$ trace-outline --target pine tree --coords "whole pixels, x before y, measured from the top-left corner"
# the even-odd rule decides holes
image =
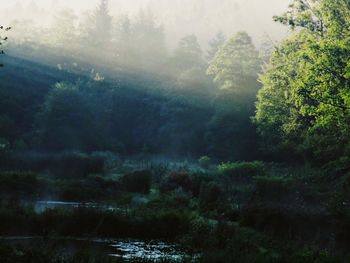
[[[105,46],[110,44],[111,40],[112,21],[112,17],[109,13],[108,0],[100,0],[100,4],[99,5],[96,9],[93,15],[95,26],[94,24],[93,37],[96,46]]]

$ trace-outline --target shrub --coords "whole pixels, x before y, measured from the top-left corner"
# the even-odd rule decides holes
[[[238,162],[234,163],[230,162],[226,163],[223,163],[220,165],[218,167],[219,172],[237,180],[248,180],[255,176],[261,176],[265,175],[265,171],[263,162],[257,161],[253,161],[255,162]]]
[[[160,189],[163,193],[164,192],[172,191],[178,188],[181,188],[186,191],[191,191],[192,189],[192,182],[190,176],[187,172],[181,172],[174,171],[164,178],[161,184]]]
[[[150,171],[145,170],[143,171],[136,171],[132,173],[127,174],[122,177],[122,184],[124,187],[126,191],[131,192],[137,193],[148,194],[150,190],[151,185],[151,181],[152,175]]]
[[[214,205],[221,200],[223,195],[222,190],[218,184],[214,182],[209,182],[211,183],[206,183],[202,184],[200,191],[199,198],[200,207],[203,209],[210,209]]]
[[[203,157],[200,157],[198,161],[200,166],[204,169],[208,169],[211,162],[211,161],[210,157],[206,156],[201,156]]]
[[[200,193],[201,185],[204,183],[210,183],[208,182],[213,181],[214,177],[211,174],[205,173],[194,173],[191,175],[192,187],[192,192],[193,196],[198,197]]]

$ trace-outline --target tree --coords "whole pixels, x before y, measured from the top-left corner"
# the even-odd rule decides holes
[[[113,36],[114,36],[114,42],[116,45],[117,58],[119,63],[123,65],[130,64],[130,54],[132,42],[132,25],[130,19],[127,15],[123,15],[123,16],[118,17],[117,22],[116,20],[115,28]]]
[[[94,46],[99,47],[107,46],[109,45],[111,41],[112,19],[112,18],[109,13],[108,2],[108,0],[100,0],[100,3],[92,15],[93,25],[93,27],[90,32],[90,37],[93,41]]]
[[[154,16],[150,11],[146,11],[141,9],[132,27],[133,54],[135,58],[137,65],[144,69],[151,68],[160,68],[165,60],[166,54],[165,36],[163,26],[158,24],[157,23]]]
[[[172,63],[175,67],[177,71],[184,72],[191,69],[196,68],[200,68],[204,66],[203,53],[200,45],[195,35],[187,35],[180,40],[172,58]]]
[[[301,142],[299,140],[303,133],[300,133],[298,121],[301,117],[299,113],[300,108],[294,106],[291,88],[291,84],[298,73],[297,68],[301,58],[298,51],[303,49],[303,47],[308,40],[308,36],[304,34],[300,34],[284,41],[273,54],[271,59],[265,70],[264,74],[260,77],[263,87],[258,94],[258,101],[256,107],[256,114],[254,120],[258,125],[258,131],[262,137],[262,144],[266,152],[277,152],[284,148],[295,148],[290,145],[297,145]]]
[[[249,35],[244,32],[240,32],[230,39],[219,49],[214,58],[209,64],[207,72],[214,80],[220,89],[213,101],[215,113],[209,125],[206,137],[209,145],[209,151],[222,159],[229,159],[239,160],[239,158],[250,159],[254,158],[257,153],[251,150],[256,148],[256,137],[255,130],[250,121],[250,116],[254,115],[254,103],[257,92],[260,86],[257,80],[260,67],[260,61],[256,50]]]
[[[218,51],[219,51],[220,47],[222,47],[226,41],[226,37],[221,31],[216,34],[216,35],[209,43],[210,48],[206,57],[208,61],[211,61],[215,56]]]
[[[286,12],[280,16],[274,16],[274,20],[290,27],[294,30],[296,27],[306,28],[314,32],[323,32],[323,23],[321,19],[318,11],[316,11],[315,6],[319,4],[320,1],[316,0],[294,0],[289,6],[287,12]]]
[[[273,40],[272,40],[268,34],[264,33],[262,37],[261,42],[259,49],[259,57],[264,64],[268,63],[274,50],[276,46],[276,45]]]
[[[108,113],[110,110],[110,95],[107,88],[99,86],[99,82],[91,82],[85,83],[79,80],[76,84],[62,82],[55,84],[46,97],[42,110],[38,115],[36,126],[42,146],[45,150],[78,150],[89,151],[105,149],[110,141],[109,126],[110,115]]]
[[[252,81],[256,80],[258,75],[260,64],[258,53],[253,44],[250,36],[245,32],[240,32],[230,39],[225,44],[216,54],[213,60],[209,63],[209,67],[207,71],[207,74],[213,77],[214,81],[223,89],[230,89],[244,91],[244,87],[248,90],[247,84]]]
[[[309,25],[315,18],[304,24],[304,29],[300,31],[294,36],[288,39],[280,46],[275,51],[266,72],[261,77],[263,87],[259,94],[255,119],[259,132],[267,143],[296,151],[311,161],[323,164],[328,164],[336,162],[340,168],[349,168],[348,163],[350,159],[350,91],[350,76],[349,72],[350,49],[349,18],[350,4],[344,0],[322,0],[315,1],[311,11],[317,14],[317,19],[322,19],[323,30],[316,33],[314,27]]]
[[[0,34],[0,55],[6,54],[5,53],[3,49],[1,49],[1,48],[8,39],[5,35],[5,37]],[[1,25],[0,26],[0,33],[1,31],[5,31],[5,32],[10,30],[12,28],[10,27],[5,27]],[[3,67],[3,64],[0,63],[0,67]]]
[[[52,30],[53,34],[54,44],[62,48],[66,48],[71,47],[71,46],[74,42],[77,36],[76,28],[75,24],[77,17],[74,13],[74,11],[70,9],[63,9],[56,15],[55,15],[52,26]]]
[[[330,34],[337,34],[339,38],[348,30],[350,21],[350,2],[346,0],[293,0],[292,4],[290,4],[288,10],[280,16],[275,16],[274,20],[288,26],[292,29],[301,28],[306,29],[311,33],[316,33],[323,37],[325,33]]]

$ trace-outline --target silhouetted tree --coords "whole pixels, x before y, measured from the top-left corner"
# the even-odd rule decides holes
[[[0,47],[1,47],[2,47],[5,41],[7,41],[8,38],[6,36],[2,36],[0,33]],[[0,25],[0,30],[3,31],[8,31],[12,28],[10,27],[5,27],[2,25]],[[0,48],[0,54],[2,55],[4,54],[4,50],[2,48]],[[3,65],[4,64],[0,63],[0,67],[3,67]]]
[[[90,32],[90,37],[93,42],[96,46],[105,46],[109,44],[110,44],[111,40],[112,20],[112,16],[110,16],[109,11],[108,4],[108,0],[100,0],[100,3],[96,9],[92,16],[93,20],[93,27],[91,31]]]
[[[141,9],[132,28],[133,35],[134,53],[137,64],[144,68],[154,67],[162,63],[166,55],[165,35],[162,25],[157,24],[154,15],[150,11],[146,11]]]

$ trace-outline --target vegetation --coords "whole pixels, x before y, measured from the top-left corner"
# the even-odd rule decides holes
[[[9,39],[5,36],[4,38],[1,33],[0,37],[0,46],[3,46],[4,42],[8,40]],[[8,31],[12,28],[10,27],[5,27],[2,25],[0,25],[0,30],[1,32],[4,31]],[[0,49],[0,55],[4,55],[4,53],[5,55],[4,50]],[[0,67],[3,67],[3,64],[0,64]]]
[[[129,258],[105,240],[142,240],[151,248],[156,240],[174,243],[185,252],[177,259],[160,258],[161,262],[333,262],[348,262],[350,238],[350,175],[349,171],[350,137],[349,49],[350,5],[347,0],[294,0],[286,12],[273,20],[291,28],[292,34],[274,47],[265,42],[260,50],[247,32],[239,32],[228,38],[220,32],[209,42],[209,51],[205,52],[198,37],[194,34],[182,36],[171,53],[166,46],[166,28],[157,23],[151,12],[141,9],[134,19],[127,16],[113,17],[107,0],[101,0],[93,11],[78,19],[71,10],[63,10],[56,15],[50,28],[54,33],[35,41],[21,28],[10,45],[16,56],[2,56],[5,65],[0,74],[0,262],[155,262],[150,258],[135,257]],[[102,248],[120,252],[120,257],[110,257],[108,252],[89,246],[77,249],[64,242],[69,239],[87,242],[98,239]],[[30,245],[22,240],[11,240],[13,236],[33,237]],[[163,244],[153,250],[157,254]],[[7,37],[0,37],[0,46]]]

